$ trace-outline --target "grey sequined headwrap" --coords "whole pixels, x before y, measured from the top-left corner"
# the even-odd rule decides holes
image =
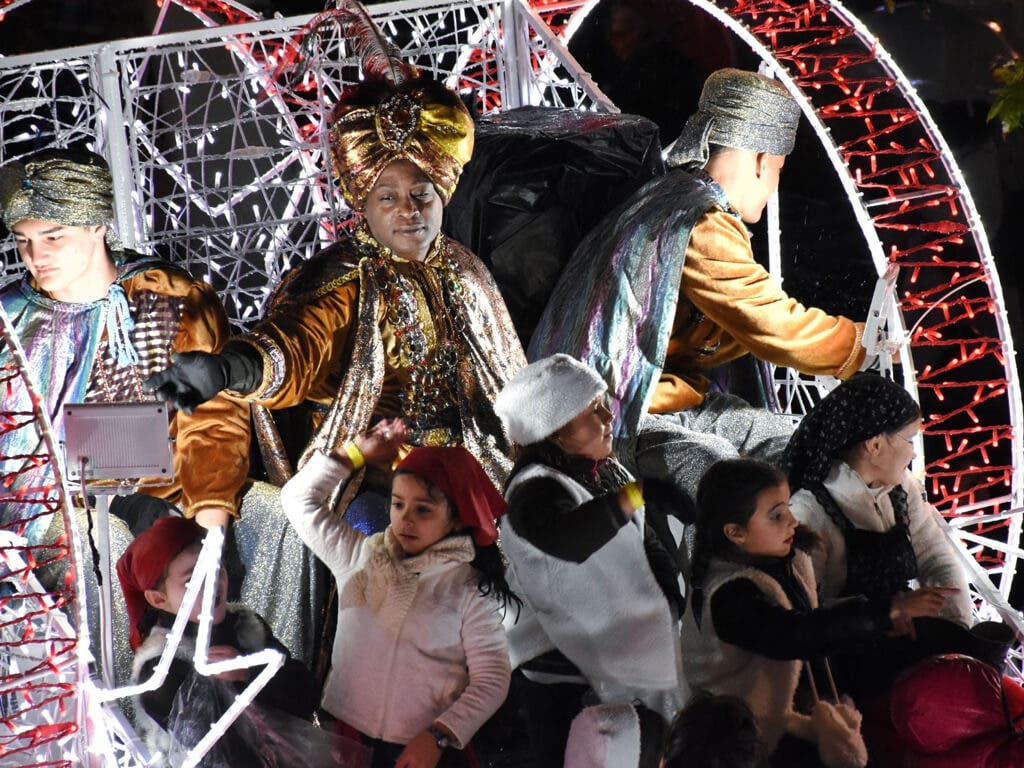
[[[51,221],[66,226],[87,226],[106,225],[108,229],[107,244],[113,250],[120,250],[120,244],[113,236],[111,229],[114,220],[112,176],[104,159],[94,153],[59,150],[47,150],[19,162],[11,162],[0,168],[0,217],[9,229],[24,219]]]
[[[705,82],[698,104],[698,111],[689,118],[682,132],[670,149],[666,162],[671,168],[697,164],[702,167],[709,160],[709,144],[786,156],[793,150],[800,111],[798,104],[779,82],[750,71],[727,68],[712,73]]]

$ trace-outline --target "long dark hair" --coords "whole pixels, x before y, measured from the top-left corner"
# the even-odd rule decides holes
[[[505,495],[508,496],[508,489],[516,475],[528,466],[535,464],[544,465],[570,477],[594,495],[602,494],[618,488],[633,479],[615,459],[614,453],[605,459],[594,461],[568,454],[551,439],[546,438],[524,446],[515,445],[513,452],[514,464],[505,485]]]
[[[777,466],[764,461],[746,458],[720,460],[712,465],[701,478],[697,493],[697,525],[691,577],[694,587],[701,587],[711,560],[718,555],[728,557],[737,553],[737,548],[724,533],[724,526],[732,523],[745,527],[756,510],[758,495],[764,490],[776,487],[786,482],[786,476]]]
[[[497,543],[480,546],[470,534],[475,554],[470,564],[477,573],[479,593],[483,596],[491,596],[499,602],[504,613],[510,604],[515,604],[517,612],[523,601],[511,590],[506,577],[506,569],[504,557]],[[460,518],[455,503],[434,483],[427,478],[406,470],[398,469],[394,475],[412,475],[423,484],[431,498],[436,501],[447,501],[452,519],[459,523]],[[462,535],[466,530],[457,527],[449,536]]]
[[[563,472],[569,465],[572,459],[552,440],[546,438],[539,441],[523,446],[516,444],[513,448],[513,456],[514,462],[505,485],[506,495],[514,477],[521,471],[532,464],[541,464]]]

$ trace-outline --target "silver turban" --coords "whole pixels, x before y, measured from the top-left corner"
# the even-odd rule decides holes
[[[698,104],[698,111],[689,118],[681,134],[670,148],[666,163],[672,168],[695,164],[702,166],[709,160],[709,144],[786,156],[793,149],[800,112],[798,104],[779,82],[753,72],[728,68],[713,72],[705,82]]]

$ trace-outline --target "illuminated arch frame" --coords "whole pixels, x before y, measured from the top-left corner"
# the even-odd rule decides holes
[[[1008,597],[1020,552],[1022,482],[1022,434],[1021,396],[1001,290],[983,226],[953,155],[911,84],[867,28],[837,2],[786,3],[779,0],[687,0],[722,23],[749,46],[798,101],[826,151],[847,194],[879,275],[892,263],[900,265],[899,311],[914,323],[908,352],[925,351],[933,359],[936,348],[952,346],[954,353],[941,368],[929,363],[917,372],[904,365],[906,386],[917,393],[925,412],[924,445],[930,495],[992,577],[996,575],[1002,598]],[[946,338],[955,323],[976,324],[981,314],[990,315],[992,332],[977,338]],[[778,207],[769,210],[770,262],[779,274]],[[837,143],[829,126],[849,120],[861,121],[862,135]],[[566,42],[598,0],[583,4],[564,26]],[[785,374],[779,382],[790,400],[806,383]],[[933,280],[923,291],[917,284],[928,270],[949,274],[949,281]],[[980,476],[987,498],[979,498],[960,481]],[[995,414],[978,415],[983,403],[1005,405]],[[925,234],[925,243],[909,243],[906,233]],[[992,465],[992,457],[1002,442],[1003,464]],[[944,219],[926,215],[938,207],[949,209]],[[897,134],[904,143],[883,144]],[[1003,526],[1001,541],[989,537]],[[891,102],[879,109],[873,101]]]

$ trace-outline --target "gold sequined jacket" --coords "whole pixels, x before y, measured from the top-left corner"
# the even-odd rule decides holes
[[[58,434],[62,434],[62,407],[65,402],[113,403],[151,401],[157,397],[141,387],[144,379],[168,366],[172,352],[219,351],[230,332],[222,305],[210,285],[194,280],[184,271],[168,263],[129,252],[117,252],[118,274],[116,283],[123,291],[132,322],[131,341],[139,361],[119,365],[101,321],[104,301],[82,304],[56,301],[41,291],[30,275],[4,288],[2,300],[27,353],[27,364],[37,382]],[[154,478],[143,481],[142,491],[169,500],[190,517],[205,508],[220,508],[237,515],[238,495],[248,475],[250,430],[249,404],[221,394],[199,407],[192,416],[176,410],[170,417],[169,434],[173,440],[174,482],[170,485],[150,485],[161,480]]]
[[[192,415],[176,410],[171,417],[169,433],[174,442],[175,483],[170,486],[153,488],[146,492],[174,502],[190,518],[203,508],[222,508],[237,517],[238,497],[248,475],[251,428],[248,403],[222,393],[197,408]],[[192,351],[218,352],[231,333],[222,304],[210,286],[179,271],[152,269],[135,275],[122,282],[136,325],[134,336],[141,359],[137,376],[133,373],[127,385],[130,391],[116,399],[151,399],[135,391],[137,381],[170,365],[170,353]],[[94,366],[87,397],[88,401],[106,399],[112,360],[102,353]]]
[[[480,260],[462,246],[440,234],[423,262],[406,261],[393,255],[361,228],[287,274],[269,302],[265,318],[241,339],[257,347],[265,364],[262,381],[249,398],[274,410],[308,401],[320,407],[323,414],[304,453],[303,461],[315,448],[328,452],[362,432],[373,419],[402,416],[412,425],[412,444],[465,444],[500,486],[510,466],[507,456],[510,445],[491,403],[506,383],[525,363],[525,356],[498,288]]]

